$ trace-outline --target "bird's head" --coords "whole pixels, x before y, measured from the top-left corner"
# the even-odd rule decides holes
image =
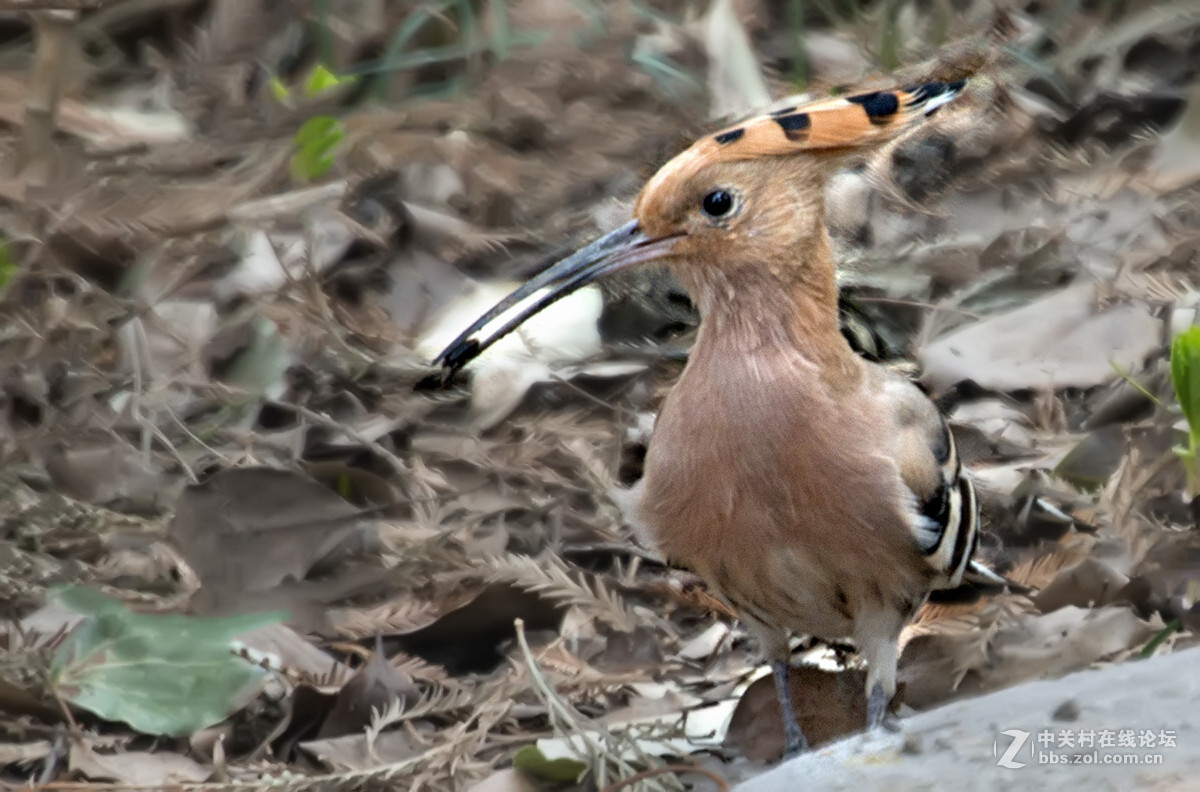
[[[742,269],[804,266],[804,245],[821,240],[822,186],[829,164],[848,151],[886,141],[960,94],[966,83],[959,81],[824,100],[755,117],[699,140],[662,167],[645,185],[634,206],[634,219],[556,263],[514,291],[463,332],[435,359],[449,372],[462,368],[491,344],[558,299],[607,274],[636,265],[653,262],[672,264],[687,285],[704,284],[706,274]]]

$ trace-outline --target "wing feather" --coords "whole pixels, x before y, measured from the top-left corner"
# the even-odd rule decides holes
[[[888,384],[891,402],[895,407],[898,433],[897,463],[905,484],[912,493],[917,512],[912,531],[915,543],[934,572],[936,588],[952,588],[959,585],[970,565],[978,542],[979,506],[973,486],[961,463],[952,433],[934,405],[911,383],[894,376]]]

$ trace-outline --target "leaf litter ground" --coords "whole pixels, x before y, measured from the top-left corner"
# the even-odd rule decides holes
[[[928,606],[903,638],[901,711],[1194,643],[1195,513],[1175,446],[1186,437],[1165,364],[1169,337],[1196,322],[1197,158],[1196,13],[1184,5],[995,12],[976,2],[950,20],[903,3],[892,22],[872,4],[845,18],[827,8],[806,21],[803,59],[795,58],[794,22],[755,2],[578,5],[540,0],[480,6],[326,3],[326,15],[283,15],[269,3],[215,0],[171,6],[115,2],[64,27],[80,56],[65,63],[54,150],[21,148],[46,76],[30,67],[31,36],[23,18],[5,16],[13,49],[0,83],[5,128],[4,261],[0,262],[0,582],[7,620],[0,703],[4,783],[70,787],[529,789],[538,781],[600,789],[649,767],[686,760],[729,780],[757,772],[781,750],[776,704],[749,638],[699,584],[639,545],[622,517],[635,491],[656,405],[680,371],[697,315],[666,273],[631,276],[568,300],[496,348],[448,392],[426,388],[431,354],[521,277],[627,215],[629,199],[654,166],[721,117],[791,93],[801,71],[816,92],[974,74],[967,100],[830,183],[830,223],[841,264],[846,332],[863,352],[919,374],[953,419],[959,446],[985,492],[985,557],[1023,590],[960,593]],[[861,727],[861,676],[850,647],[800,643],[792,681],[801,724],[820,743]],[[331,170],[296,168],[295,135],[308,119],[325,114],[339,122]],[[301,90],[316,55],[295,56],[305,41],[334,74],[359,74],[324,91]],[[638,783],[663,789],[712,779],[666,773]],[[264,63],[287,91],[272,93],[260,74]],[[876,70],[891,56],[901,66],[893,79]],[[204,664],[202,686],[185,669]]]

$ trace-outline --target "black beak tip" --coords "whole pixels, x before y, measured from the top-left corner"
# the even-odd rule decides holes
[[[479,355],[481,351],[480,343],[475,338],[450,345],[434,362],[441,364],[447,377],[460,370],[473,359]]]
[[[444,390],[449,387],[456,374],[481,352],[480,345],[475,339],[453,344],[441,353],[432,361],[431,365],[440,367],[440,371],[424,377],[416,383],[414,390],[421,391],[433,391]]]
[[[458,370],[444,365],[437,371],[429,374],[423,377],[415,383],[413,390],[418,392],[441,391],[447,390],[451,385]]]

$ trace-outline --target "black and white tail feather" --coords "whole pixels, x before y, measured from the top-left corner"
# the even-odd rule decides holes
[[[935,590],[954,589],[966,583],[987,586],[1007,586],[1010,582],[974,559],[978,544],[980,523],[980,508],[973,484],[963,469],[953,437],[945,421],[941,419],[939,456],[941,480],[939,485],[921,506],[913,530],[917,544],[936,574],[932,583]]]

